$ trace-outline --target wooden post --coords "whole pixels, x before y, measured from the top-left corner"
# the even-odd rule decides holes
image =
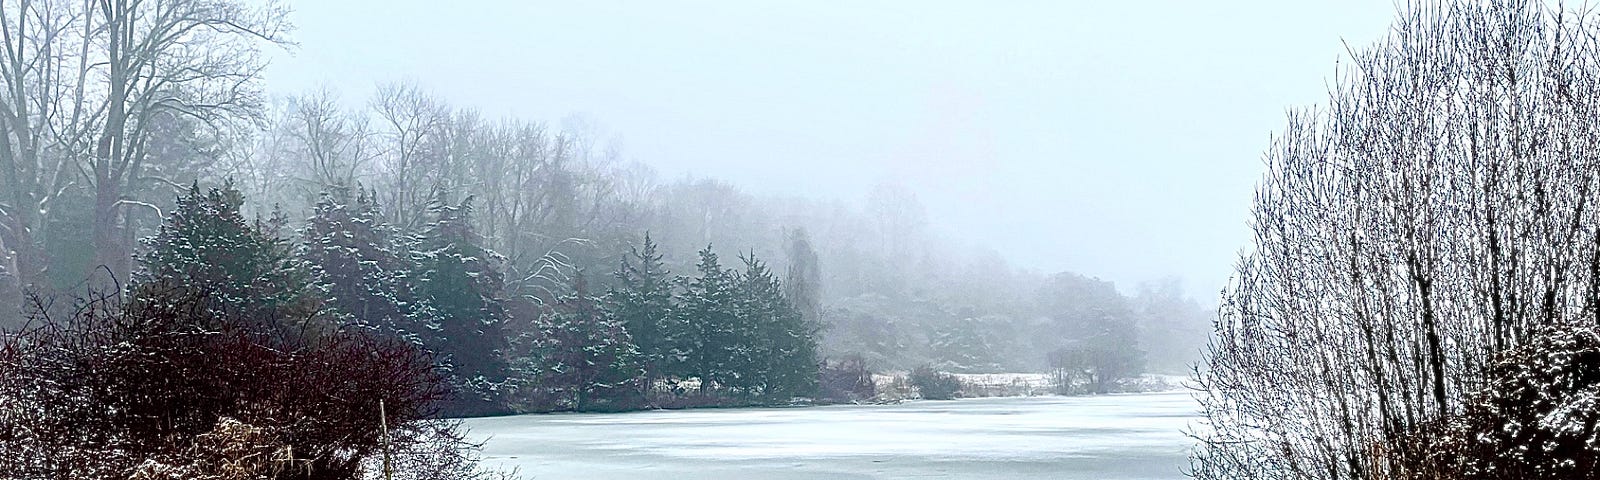
[[[384,402],[381,398],[379,401],[380,417],[380,423],[382,430],[383,466],[382,467],[385,480],[392,480],[392,469],[389,432],[387,427],[385,406]]]

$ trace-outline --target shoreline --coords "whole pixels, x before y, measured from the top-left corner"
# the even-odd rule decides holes
[[[911,403],[938,403],[993,399],[1032,398],[1059,398],[1063,399],[1172,394],[1192,392],[1183,385],[1167,384],[1170,388],[1161,389],[1077,394],[1061,394],[1053,393],[963,396],[949,399],[927,399],[910,397],[876,402],[849,402],[803,403],[760,405],[709,405],[678,407],[658,407],[611,411],[570,411],[526,412],[466,417],[447,417],[447,419],[460,420],[488,419],[527,416],[586,415],[619,415],[654,412],[711,411],[781,409],[802,409],[847,406],[874,407],[903,405]],[[1037,375],[1035,374],[956,374],[960,375]]]

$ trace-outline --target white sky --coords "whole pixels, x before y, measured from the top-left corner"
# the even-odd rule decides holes
[[[271,92],[286,95],[325,85],[356,101],[364,101],[378,82],[412,80],[460,106],[476,107],[488,115],[551,121],[579,113],[622,139],[625,156],[653,165],[668,179],[688,174],[721,178],[753,192],[856,200],[878,182],[896,182],[918,193],[936,229],[950,238],[994,247],[1019,265],[1046,272],[1072,270],[1114,281],[1126,289],[1138,281],[1173,275],[1183,277],[1192,294],[1209,301],[1230,273],[1238,251],[1248,243],[1247,212],[1269,135],[1282,127],[1286,108],[1320,103],[1346,41],[1359,48],[1380,37],[1393,15],[1394,3],[1384,0],[938,2],[934,1],[585,1],[291,0],[300,48],[275,56],[266,79]]]

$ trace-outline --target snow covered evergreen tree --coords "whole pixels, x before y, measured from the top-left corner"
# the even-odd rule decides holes
[[[929,341],[929,349],[939,360],[932,365],[937,368],[957,372],[990,372],[1003,371],[999,362],[1003,340],[994,330],[999,328],[999,321],[969,317],[949,319],[951,320],[932,326]]]
[[[767,403],[784,402],[798,396],[812,396],[816,392],[818,369],[815,334],[817,330],[785,296],[783,284],[767,266],[753,255],[741,257],[745,267],[743,272],[722,268],[718,257],[709,246],[699,252],[698,277],[687,281],[673,309],[672,321],[665,336],[671,349],[668,360],[682,358],[671,373],[700,379],[700,393],[716,392],[729,398]],[[624,302],[612,303],[624,314],[631,314],[643,302],[618,294]]]
[[[448,366],[460,395],[451,414],[470,415],[503,411],[499,396],[500,387],[507,381],[509,369],[505,357],[509,339],[505,330],[506,316],[501,297],[504,283],[497,253],[484,248],[470,221],[472,209],[470,199],[458,205],[437,201],[430,206],[431,221],[422,233],[419,248],[415,253],[418,264],[417,286],[420,297],[434,308],[439,322],[439,340],[432,348]]]
[[[756,352],[751,348],[753,332],[742,321],[738,307],[739,295],[739,283],[736,273],[722,267],[718,258],[709,245],[699,252],[698,277],[687,282],[679,300],[678,319],[684,330],[683,341],[675,346],[686,358],[681,373],[700,379],[700,393],[707,393],[716,387],[737,389],[746,386],[748,368]]]
[[[284,222],[281,213],[268,220],[247,221],[239,209],[244,201],[243,195],[229,182],[220,187],[203,191],[194,184],[187,194],[180,197],[155,236],[143,240],[148,250],[138,258],[142,267],[135,275],[135,288],[179,289],[207,297],[208,308],[213,314],[243,318],[278,318],[289,327],[303,327],[323,313],[319,292],[311,280],[311,270],[291,254],[291,243],[277,234]]]
[[[1600,329],[1593,325],[1571,324],[1542,327],[1526,343],[1504,354],[1489,366],[1486,383],[1464,401],[1463,410],[1457,418],[1433,423],[1410,434],[1385,452],[1398,470],[1410,474],[1396,478],[1481,480],[1504,479],[1600,479],[1600,417]]]
[[[637,407],[644,403],[640,384],[645,376],[639,353],[624,325],[601,305],[598,298],[591,296],[584,275],[580,273],[576,277],[571,293],[560,298],[550,313],[541,320],[535,346],[538,364],[536,380],[539,388],[549,393],[550,409],[568,409],[580,411],[605,410],[618,410]]]
[[[439,326],[431,306],[420,300],[410,279],[416,266],[406,252],[408,245],[400,232],[385,222],[373,195],[358,190],[353,199],[347,189],[336,189],[322,195],[314,207],[314,212],[303,231],[299,256],[311,266],[328,297],[329,304],[347,315],[356,324],[403,337],[415,343],[431,344],[440,341],[436,333]]]

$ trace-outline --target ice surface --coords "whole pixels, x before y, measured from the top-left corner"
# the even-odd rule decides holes
[[[476,419],[467,422],[474,437],[488,439],[484,454],[490,464],[518,468],[524,478],[545,479],[888,479],[911,478],[1012,479],[1181,479],[1191,441],[1182,432],[1196,420],[1197,405],[1186,392],[1088,397],[987,398],[950,401],[922,401],[896,405],[635,412],[622,414],[559,414]]]

